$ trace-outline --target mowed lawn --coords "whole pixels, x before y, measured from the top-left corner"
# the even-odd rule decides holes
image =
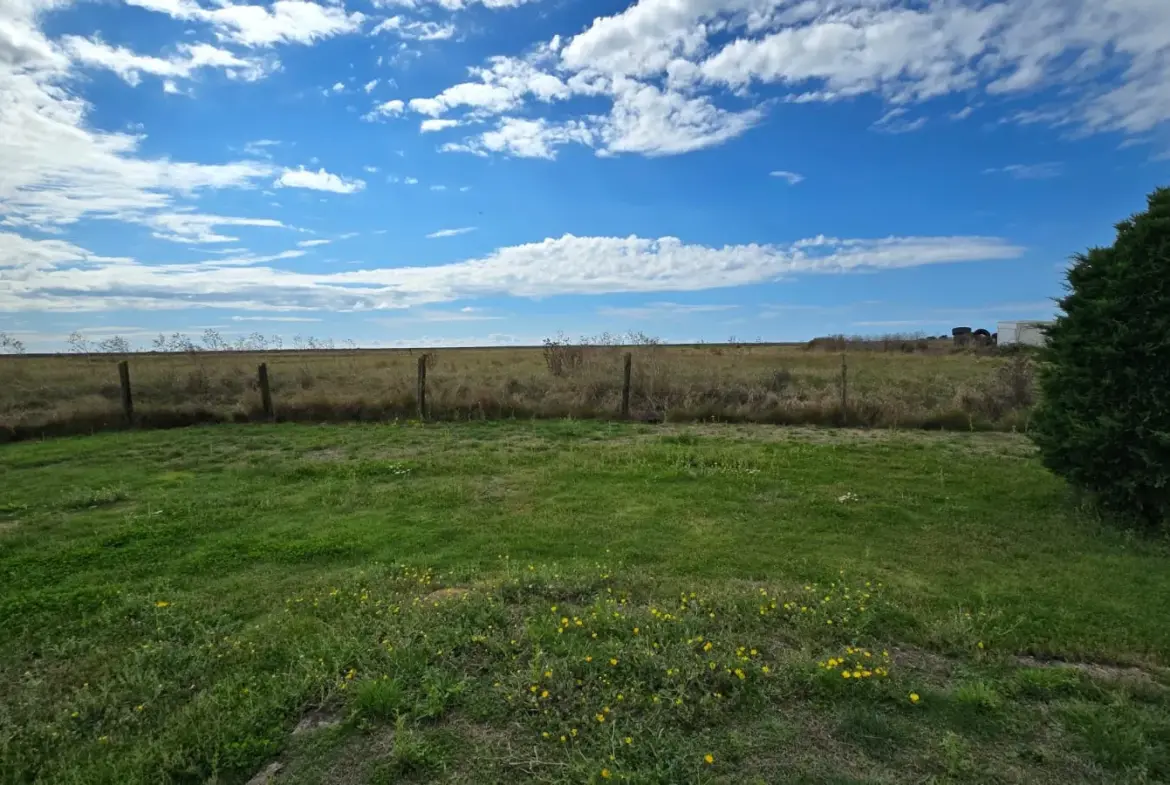
[[[480,782],[1053,782],[1156,782],[1170,779],[1170,547],[1100,525],[1039,464],[1025,438],[1009,434],[939,434],[727,426],[656,426],[556,421],[441,425],[233,426],[112,434],[5,446],[0,459],[0,782],[70,783],[301,783]]]

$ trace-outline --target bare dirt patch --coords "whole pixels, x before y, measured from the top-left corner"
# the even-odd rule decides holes
[[[294,736],[324,728],[334,727],[340,724],[341,718],[340,713],[325,709],[316,709],[303,716],[292,732]]]
[[[1038,668],[1066,668],[1076,670],[1094,680],[1108,682],[1125,682],[1164,688],[1155,678],[1151,671],[1134,666],[1126,666],[1098,663],[1040,659],[1030,656],[1020,656],[1015,659],[1020,666]]]

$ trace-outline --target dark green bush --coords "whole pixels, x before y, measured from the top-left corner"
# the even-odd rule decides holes
[[[1032,434],[1048,467],[1076,487],[1091,493],[1105,510],[1136,518],[1153,527],[1165,525],[1170,511],[1170,189],[1162,188],[1148,196],[1148,209],[1118,224],[1115,244],[1076,255],[1067,276],[1067,294],[1059,303],[1064,312],[1049,329],[1047,346],[1041,354],[1041,402],[1036,412]]]

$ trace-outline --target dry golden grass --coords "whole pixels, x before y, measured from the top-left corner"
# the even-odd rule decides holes
[[[541,348],[440,349],[431,352],[427,381],[429,417],[436,419],[562,417],[615,418],[620,410],[623,353],[633,352],[631,415],[637,419],[702,420],[796,424],[973,429],[1010,429],[1025,426],[1033,395],[1030,360],[952,351],[935,345],[927,352],[864,350],[851,343],[848,353],[848,413],[843,417],[841,402],[841,354],[793,345],[574,347],[575,355],[560,375],[552,373]],[[257,364],[267,362],[276,416],[284,420],[323,421],[407,418],[414,416],[418,350],[331,350],[317,351],[159,353],[129,355],[137,424],[159,427],[192,423],[259,419],[262,415],[257,379]],[[121,425],[117,363],[123,355],[0,357],[0,440],[93,430]]]

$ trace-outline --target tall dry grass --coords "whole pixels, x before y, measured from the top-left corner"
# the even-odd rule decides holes
[[[663,346],[650,342],[635,346],[599,345],[572,346],[552,361],[547,348],[438,349],[430,352],[428,375],[428,416],[440,420],[515,418],[612,418],[620,411],[623,353],[633,352],[631,417],[647,420],[690,421],[694,420],[912,428],[1007,429],[1024,427],[1034,394],[1030,359],[954,352],[935,345],[923,351],[848,350],[848,411],[841,409],[841,353],[803,346],[762,344]],[[129,360],[138,425],[161,427],[203,422],[246,421],[262,418],[256,366],[267,362],[277,419],[296,421],[378,420],[414,417],[418,350],[332,350],[324,351],[238,351],[0,357],[0,439],[8,440],[121,426],[117,360]]]

